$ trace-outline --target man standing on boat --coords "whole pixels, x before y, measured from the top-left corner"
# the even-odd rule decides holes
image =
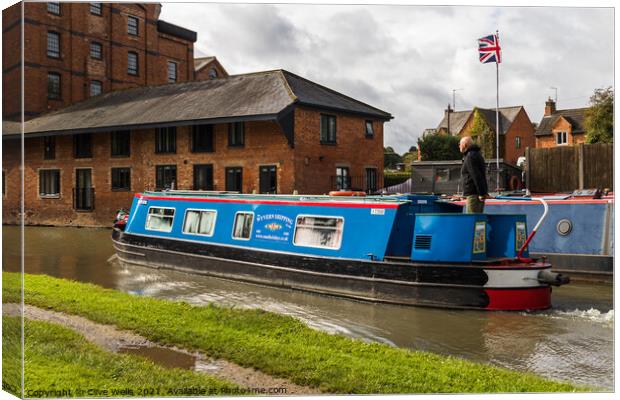
[[[487,183],[485,171],[485,161],[481,154],[479,146],[473,143],[472,137],[466,136],[459,141],[459,151],[464,154],[461,172],[463,194],[466,198],[466,213],[482,213],[484,209],[484,203],[486,199],[490,197],[488,193]]]

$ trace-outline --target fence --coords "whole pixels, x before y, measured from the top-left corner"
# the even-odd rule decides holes
[[[579,189],[596,188],[601,189],[608,188],[613,190],[613,144],[599,143],[595,144],[583,144],[572,146],[561,146],[550,148],[526,149],[526,176],[528,189],[533,192],[569,192]]]

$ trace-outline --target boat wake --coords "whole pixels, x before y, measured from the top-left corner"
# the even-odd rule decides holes
[[[591,308],[587,310],[574,309],[569,311],[559,310],[554,311],[550,316],[555,317],[587,320],[605,325],[613,326],[614,320],[614,311],[613,309],[606,312],[602,312],[594,308]]]

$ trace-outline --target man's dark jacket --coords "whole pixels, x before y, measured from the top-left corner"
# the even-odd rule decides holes
[[[472,144],[464,154],[461,172],[463,191],[463,196],[476,195],[480,195],[480,196],[488,194],[487,184],[485,171],[486,167],[485,162],[480,152],[480,147],[474,144]]]

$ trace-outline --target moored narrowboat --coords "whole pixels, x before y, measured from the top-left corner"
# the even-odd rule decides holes
[[[551,285],[565,284],[568,278],[550,272],[551,264],[529,258],[526,243],[528,237],[525,215],[463,214],[460,206],[445,202],[432,195],[371,196],[359,197],[262,195],[198,192],[166,191],[136,194],[129,214],[117,217],[112,239],[119,259],[126,263],[173,269],[224,278],[368,301],[408,305],[497,310],[534,310],[551,307]]]

